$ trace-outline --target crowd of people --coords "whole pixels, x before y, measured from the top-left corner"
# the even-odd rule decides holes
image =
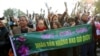
[[[13,17],[10,17],[7,24],[5,24],[1,21],[4,19],[0,19],[0,56],[13,56],[13,52],[9,38],[9,35],[14,35],[23,33],[36,32],[34,31],[41,32],[48,30],[55,29],[56,29],[64,27],[73,27],[79,25],[87,24],[91,24],[92,28],[93,26],[92,34],[93,32],[91,39],[92,37],[92,41],[88,43],[78,46],[68,48],[64,48],[60,49],[47,51],[36,53],[29,55],[30,56],[97,56],[96,53],[96,48],[99,47],[100,47],[100,33],[99,35],[100,31],[100,15],[94,16],[90,16],[90,13],[88,12],[86,12],[81,15],[79,14],[81,13],[77,13],[75,16],[71,17],[68,16],[66,10],[63,14],[59,14],[49,13],[47,17],[48,18],[43,18],[45,17],[38,15],[37,17],[37,15],[33,17],[32,16],[28,16],[30,17],[23,15],[25,16],[19,16],[17,20]],[[19,53],[18,56],[21,56]],[[11,29],[12,33],[10,31]]]

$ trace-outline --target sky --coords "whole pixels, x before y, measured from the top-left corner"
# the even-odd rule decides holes
[[[26,13],[26,10],[28,10],[28,12],[32,14],[34,10],[35,13],[40,13],[40,11],[41,7],[44,11],[45,9],[45,14],[47,14],[47,9],[45,5],[46,2],[50,8],[51,7],[52,7],[51,11],[54,12],[56,12],[57,9],[57,13],[63,13],[65,10],[64,2],[67,2],[68,8],[68,13],[70,14],[75,5],[75,3],[79,0],[0,0],[0,17],[4,16],[3,15],[4,10],[6,10],[8,8],[15,8],[19,9],[24,12]]]

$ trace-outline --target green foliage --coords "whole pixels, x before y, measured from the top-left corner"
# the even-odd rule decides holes
[[[12,16],[19,16],[24,15],[26,14],[22,11],[18,9],[13,8],[13,9],[10,8],[4,11],[4,15],[5,17]]]
[[[96,14],[100,13],[100,0],[99,0],[95,2],[95,14]]]
[[[4,11],[4,16],[13,16],[14,14],[13,10],[10,8]]]

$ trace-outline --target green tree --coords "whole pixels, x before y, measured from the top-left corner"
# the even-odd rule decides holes
[[[10,8],[4,11],[4,16],[7,16],[5,17],[9,16],[13,16],[14,14],[13,10]]]
[[[13,8],[13,9],[10,8],[4,11],[4,15],[5,17],[12,16],[17,16],[26,15],[24,12],[19,9],[17,9]]]
[[[95,14],[96,14],[100,13],[100,0],[97,0],[95,3]]]

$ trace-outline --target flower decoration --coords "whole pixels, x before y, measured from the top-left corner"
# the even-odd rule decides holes
[[[21,42],[25,42],[26,40],[23,36],[19,36],[17,40],[19,40]]]
[[[29,48],[27,46],[23,45],[19,47],[21,48],[18,49],[18,54],[21,56],[28,56],[29,50]]]
[[[23,36],[18,36],[16,39],[16,43],[18,43],[16,47],[18,47],[16,49],[19,56],[28,56],[29,50],[29,48],[27,44],[25,43],[27,42],[25,37]]]

